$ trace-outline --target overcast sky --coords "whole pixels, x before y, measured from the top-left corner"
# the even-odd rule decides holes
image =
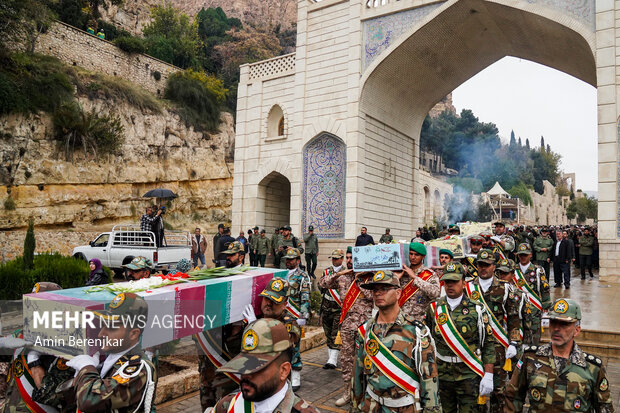
[[[531,146],[540,147],[540,137],[544,135],[545,143],[550,145],[552,150],[562,155],[561,169],[566,172],[576,172],[576,189],[587,191],[597,191],[598,174],[597,157],[597,106],[596,89],[588,84],[557,70],[529,61],[512,57],[506,57],[487,68],[453,91],[453,102],[459,114],[463,108],[471,109],[480,121],[496,123],[500,136],[505,142],[509,141],[511,129],[525,143],[525,139],[529,138]]]

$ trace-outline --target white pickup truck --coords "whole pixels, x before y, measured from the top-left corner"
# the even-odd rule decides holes
[[[99,234],[96,238],[87,245],[74,248],[72,255],[77,258],[88,261],[94,258],[100,259],[103,265],[112,269],[119,275],[124,273],[123,265],[128,264],[135,256],[141,256],[151,259],[156,269],[165,271],[174,269],[177,262],[183,258],[191,259],[191,240],[189,232],[166,230],[161,246],[157,247],[155,233],[148,231],[141,231],[139,225],[117,225],[113,227],[112,231]]]

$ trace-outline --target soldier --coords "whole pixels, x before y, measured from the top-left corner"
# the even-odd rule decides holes
[[[495,352],[496,360],[493,373],[494,383],[494,390],[490,398],[491,412],[501,412],[503,408],[503,399],[502,395],[508,376],[507,372],[504,368],[506,360],[510,359],[516,356],[521,343],[520,333],[521,327],[521,320],[519,314],[520,303],[515,300],[514,287],[509,283],[501,280],[495,276],[496,264],[494,254],[488,250],[483,250],[478,253],[476,262],[479,272],[479,277],[465,285],[465,291],[472,300],[481,302],[489,316],[489,321],[495,341]],[[511,372],[511,367],[506,369]]]
[[[276,249],[277,249],[281,231],[283,227],[279,228],[275,228],[274,233],[271,237],[270,242],[271,240],[271,251],[273,255],[274,259],[274,267],[276,268],[280,268],[280,257],[277,252]]]
[[[294,236],[291,232],[291,226],[283,226],[282,229],[282,234],[278,239],[277,248],[277,252],[279,256],[279,265],[282,270],[287,268],[285,260],[281,259],[285,257],[288,249],[293,248],[297,249],[300,254],[304,252],[304,250],[301,246],[301,243],[298,238]]]
[[[590,278],[594,278],[592,271],[592,259],[593,249],[595,241],[594,237],[590,235],[590,229],[586,227],[584,230],[584,234],[578,238],[578,244],[575,246],[579,248],[579,264],[581,268],[581,279],[585,280],[586,278],[585,274],[586,266],[589,272]]]
[[[536,264],[543,267],[547,276],[550,274],[550,263],[551,251],[553,247],[554,241],[549,235],[549,230],[546,226],[541,229],[541,236],[536,238],[533,243],[533,248],[536,253]]]
[[[390,233],[390,228],[386,228],[385,233],[380,238],[379,243],[382,244],[387,244],[392,243],[393,239],[393,237]]]
[[[402,291],[398,278],[390,271],[377,271],[369,282],[363,284],[362,288],[372,290],[375,305],[378,309],[377,314],[359,327],[356,342],[357,351],[352,389],[352,410],[357,411],[378,413],[388,411],[426,412],[441,411],[438,394],[437,373],[434,345],[431,341],[430,331],[423,323],[405,315],[399,307],[398,302]]]
[[[314,228],[311,224],[308,228],[308,233],[304,235],[305,255],[306,262],[307,266],[307,271],[314,280],[316,277],[315,272],[317,265],[317,257],[319,250],[318,238],[314,233]]]
[[[409,253],[410,267],[403,267],[403,271],[396,272],[396,277],[400,279],[400,284],[403,289],[399,303],[404,314],[418,321],[424,321],[425,312],[430,302],[439,297],[441,289],[440,285],[439,278],[432,270],[423,265],[424,259],[427,253],[426,248],[422,243],[410,243]]]
[[[532,312],[527,295],[517,287],[514,282],[514,269],[515,263],[511,260],[501,260],[497,263],[496,272],[499,279],[510,283],[513,287],[513,291],[516,297],[515,300],[519,306],[519,316],[521,320],[521,329],[519,334],[522,343],[526,331],[530,331],[532,327],[531,322],[531,314]],[[523,346],[518,349],[518,355],[521,355],[521,350]]]
[[[530,262],[532,253],[528,244],[520,244],[517,249],[517,255],[519,262],[517,266],[515,276],[515,285],[525,293],[527,294],[531,307],[532,312],[530,316],[531,324],[531,328],[524,331],[524,336],[523,343],[530,345],[539,345],[541,337],[541,320],[542,312],[547,310],[551,304],[549,285],[542,267],[533,264]]]
[[[257,249],[257,242],[259,238],[259,228],[260,227],[256,226],[253,229],[253,234],[251,234],[248,241],[249,243],[250,261],[250,265],[253,266],[258,266],[258,255],[256,251]]]
[[[255,253],[259,263],[261,267],[265,267],[266,258],[269,253],[269,256],[272,249],[270,240],[266,236],[266,232],[263,228],[260,232],[260,236],[256,238],[255,247]]]
[[[505,392],[506,402],[506,412],[522,412],[526,396],[529,396],[529,411],[533,413],[540,412],[573,412],[578,411],[601,412],[613,412],[612,398],[607,377],[601,359],[582,351],[574,340],[580,331],[581,310],[579,305],[575,300],[561,298],[556,301],[546,317],[550,320],[551,342],[540,346],[526,346],[524,353],[515,370]]]
[[[348,247],[345,256],[347,268],[335,273],[324,276],[321,281],[321,287],[337,289],[340,297],[344,297],[340,320],[340,333],[342,341],[340,359],[343,381],[345,386],[343,396],[337,400],[335,404],[340,407],[350,402],[351,393],[350,388],[355,357],[355,340],[357,328],[371,316],[373,305],[372,293],[368,290],[360,288],[370,275],[369,273],[361,273],[355,274],[353,270],[352,247]]]
[[[20,347],[28,344],[22,337],[21,330],[17,330],[12,336],[3,337],[0,346],[4,348],[17,348],[13,353],[7,377],[6,400],[1,412],[14,413],[22,412],[26,413],[44,411],[75,411],[75,402],[72,398],[66,399],[56,394],[56,390],[61,383],[74,377],[75,371],[66,366],[66,359],[50,355],[40,353],[27,347]],[[33,288],[32,293],[60,290],[60,286],[51,282],[38,282]]]
[[[135,412],[139,409],[150,413],[158,375],[154,367],[139,345],[148,316],[148,307],[143,298],[133,293],[121,293],[115,297],[109,305],[109,309],[94,313],[102,319],[99,337],[107,341],[100,350],[108,355],[100,366],[98,352],[94,356],[78,355],[65,364],[78,372],[73,380],[64,383],[59,387],[59,391],[71,388],[75,391],[77,408],[82,412],[101,411]]]
[[[319,284],[322,295],[321,309],[320,310],[322,324],[327,341],[328,353],[328,359],[323,368],[326,369],[335,369],[337,365],[340,351],[340,344],[335,343],[338,331],[342,305],[342,298],[336,288],[331,289],[324,286],[324,280],[328,277],[342,270],[343,268],[344,251],[340,249],[334,249],[331,254],[332,265],[325,269],[319,281]]]
[[[234,241],[229,244],[227,249],[220,252],[226,256],[226,268],[236,268],[242,266],[245,258],[245,250],[243,245],[238,241]]]
[[[470,281],[478,277],[478,269],[475,263],[478,252],[482,249],[482,245],[484,241],[483,237],[479,235],[474,235],[469,238],[470,248],[470,252],[461,260],[465,273],[465,277],[466,281]]]
[[[488,396],[493,390],[493,367],[495,360],[494,340],[489,322],[489,316],[481,304],[472,300],[464,293],[464,272],[461,264],[452,262],[445,266],[442,278],[445,287],[446,295],[431,303],[426,315],[426,323],[431,329],[435,341],[439,382],[439,393],[443,411],[451,412],[459,411],[464,413],[478,411],[477,395]]]
[[[129,280],[138,280],[144,278],[149,278],[152,270],[154,266],[151,260],[142,256],[138,256],[133,258],[131,262],[122,266],[126,268],[125,277]]]
[[[503,255],[503,258],[513,258],[512,253],[515,247],[515,243],[514,238],[506,234],[506,228],[504,222],[500,220],[494,223],[495,227],[495,236],[491,237],[492,240],[495,241],[495,245],[499,250],[500,254]]]
[[[310,296],[311,284],[308,274],[299,267],[301,259],[299,250],[295,248],[288,248],[285,257],[286,268],[289,270],[286,279],[290,286],[289,293],[288,308],[292,315],[297,318],[297,323],[303,327],[309,317]],[[301,357],[292,365],[291,380],[293,391],[297,391],[301,385],[301,378],[300,374],[302,366]]]
[[[295,395],[290,384],[287,379],[291,370],[292,347],[286,327],[279,320],[267,319],[260,319],[248,325],[243,334],[241,353],[221,367],[218,371],[233,374],[239,374],[241,379],[240,391],[228,395],[217,402],[213,409],[207,409],[206,413],[250,412],[309,413],[319,413],[316,409],[306,402]]]

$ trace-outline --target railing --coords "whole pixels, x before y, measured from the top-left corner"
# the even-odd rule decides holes
[[[121,224],[113,227],[112,232],[112,247],[137,247],[156,248],[156,243],[155,234],[150,231],[142,231],[139,224]],[[191,239],[188,231],[172,230],[165,230],[165,247],[186,247],[191,246]]]
[[[283,74],[295,71],[295,53],[291,53],[291,54],[280,56],[274,58],[249,65],[249,79],[251,80]]]

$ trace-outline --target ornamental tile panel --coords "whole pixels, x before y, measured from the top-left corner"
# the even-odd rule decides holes
[[[315,234],[320,238],[344,238],[345,203],[346,189],[345,185],[346,179],[346,146],[339,138],[328,134],[322,134],[306,145],[303,154],[303,204],[302,219],[303,233],[309,225],[313,225]]]

